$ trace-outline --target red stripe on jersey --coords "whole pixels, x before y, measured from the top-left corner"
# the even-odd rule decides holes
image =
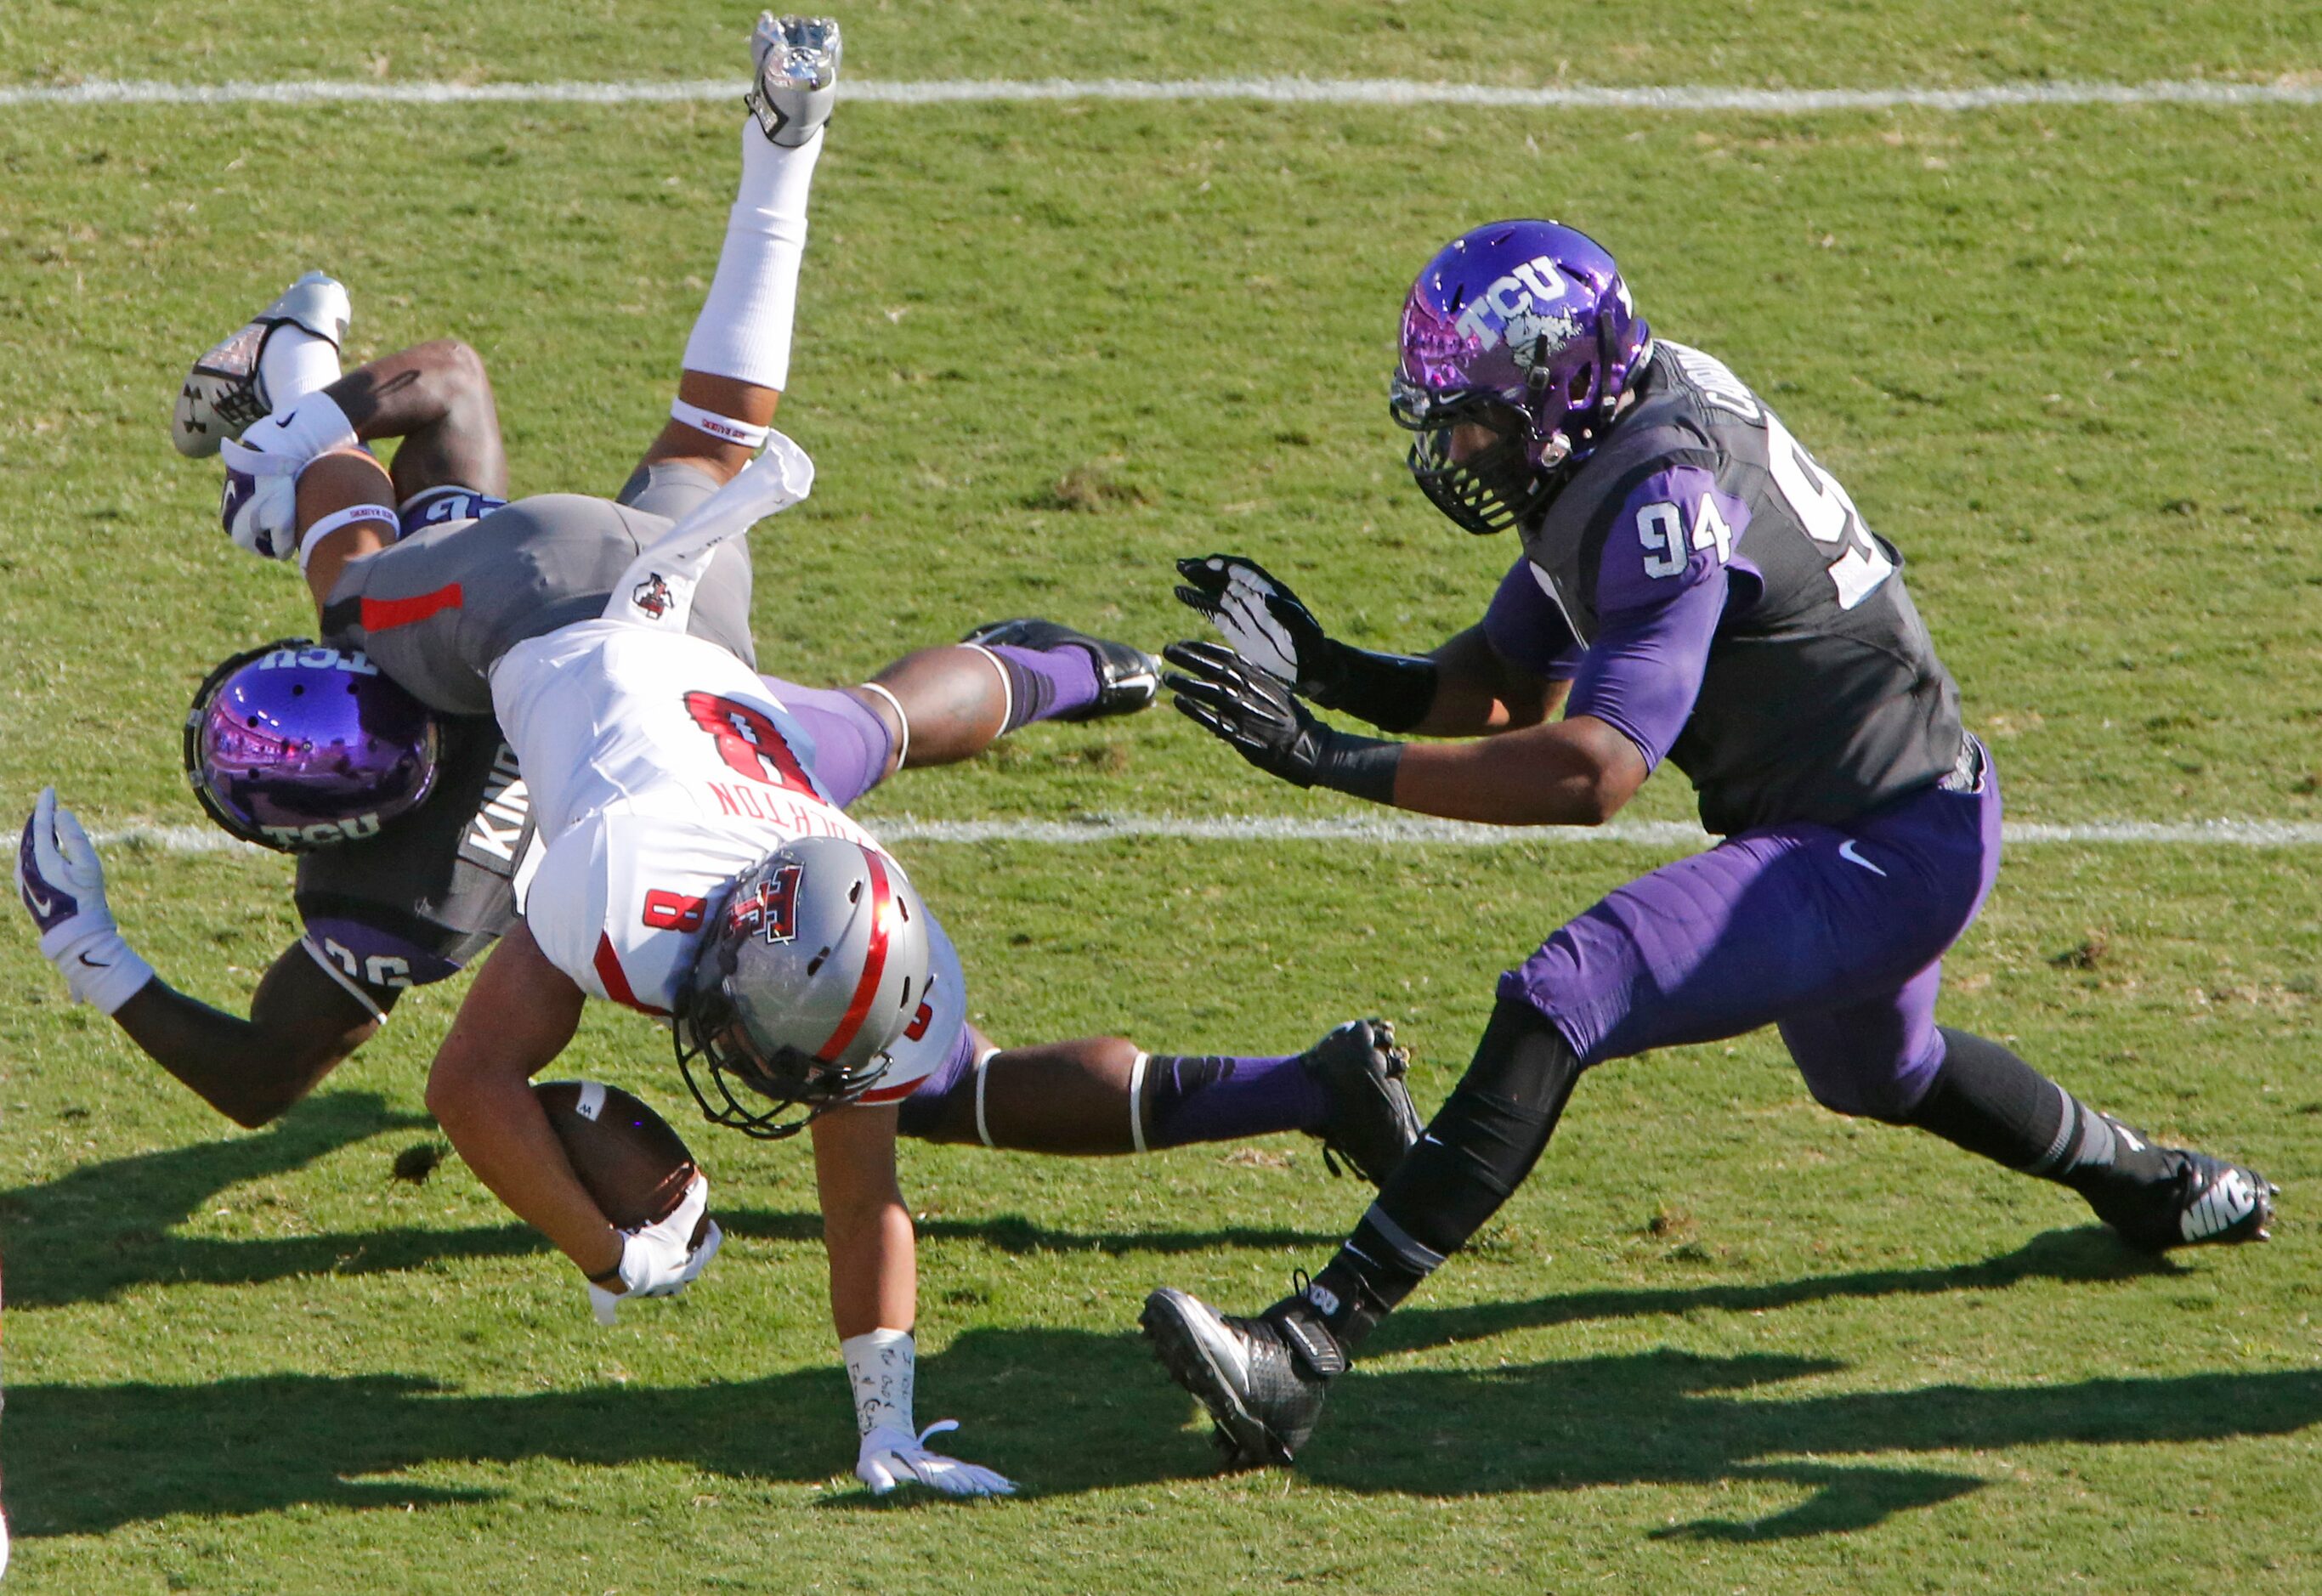
[[[361,625],[367,633],[377,633],[424,621],[443,611],[463,607],[462,585],[455,582],[425,594],[399,599],[362,598],[361,606]]]
[[[849,1006],[830,1037],[817,1051],[817,1057],[826,1062],[834,1062],[859,1032],[881,983],[889,947],[888,923],[892,906],[891,884],[877,853],[866,849],[864,853],[872,871],[873,919],[864,965]]]
[[[608,934],[600,933],[600,938],[594,956],[593,966],[610,999],[643,1013],[664,1017],[671,1011],[642,1002],[635,996]]]

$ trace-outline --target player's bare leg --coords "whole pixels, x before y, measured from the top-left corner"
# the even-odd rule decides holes
[[[1047,620],[1016,620],[977,628],[964,643],[918,651],[881,670],[864,686],[844,690],[873,710],[892,742],[878,780],[901,768],[925,769],[967,760],[1020,726],[1042,720],[1083,721],[1137,713],[1155,702],[1158,683],[1158,661],[1129,643],[1091,636]]]
[[[398,505],[407,505],[417,496],[438,488],[460,488],[502,499],[507,495],[508,473],[493,389],[480,354],[462,341],[447,339],[423,344],[373,360],[334,385],[332,392],[352,418],[360,408],[374,430],[365,436],[400,437],[389,473]]]
[[[1409,1054],[1395,1044],[1392,1025],[1375,1019],[1342,1024],[1300,1054],[1270,1056],[1151,1055],[1115,1035],[998,1050],[971,1032],[969,1051],[903,1101],[901,1134],[919,1139],[1053,1154],[1121,1154],[1299,1131],[1320,1137],[1333,1171],[1341,1158],[1375,1184],[1391,1173],[1419,1134],[1419,1125],[1404,1083]]]

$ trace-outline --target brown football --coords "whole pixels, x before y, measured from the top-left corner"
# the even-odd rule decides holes
[[[535,1083],[534,1090],[582,1184],[616,1228],[633,1229],[664,1220],[676,1209],[699,1167],[679,1135],[659,1114],[634,1095],[599,1081],[568,1081]],[[707,1214],[688,1243],[698,1245],[707,1233]]]

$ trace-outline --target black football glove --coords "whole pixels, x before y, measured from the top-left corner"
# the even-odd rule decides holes
[[[1177,598],[1209,620],[1244,660],[1323,707],[1352,714],[1389,731],[1407,730],[1424,717],[1434,698],[1437,670],[1431,660],[1358,650],[1329,638],[1318,620],[1288,587],[1253,561],[1237,555],[1216,554],[1176,561],[1184,582],[1175,588]]]
[[[1163,677],[1179,711],[1230,745],[1255,767],[1303,788],[1319,785],[1391,806],[1395,774],[1403,744],[1339,733],[1315,719],[1281,681],[1217,643],[1182,641],[1166,646],[1163,657],[1175,670]]]

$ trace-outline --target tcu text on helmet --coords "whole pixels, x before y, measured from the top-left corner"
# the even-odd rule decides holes
[[[1579,332],[1577,321],[1568,314],[1552,310],[1566,290],[1565,278],[1550,257],[1543,255],[1518,266],[1484,288],[1460,313],[1455,324],[1459,333],[1476,339],[1481,351],[1495,348],[1504,333],[1513,349],[1519,348],[1531,359],[1541,336],[1552,339],[1551,354]]]
[[[291,847],[321,845],[341,841],[352,841],[376,835],[381,828],[381,819],[377,811],[339,821],[324,822],[300,826],[265,825],[259,829],[279,844]]]
[[[294,669],[337,670],[368,677],[379,676],[380,670],[361,651],[343,651],[325,646],[311,646],[304,649],[280,649],[267,654],[257,663],[260,670]]]

